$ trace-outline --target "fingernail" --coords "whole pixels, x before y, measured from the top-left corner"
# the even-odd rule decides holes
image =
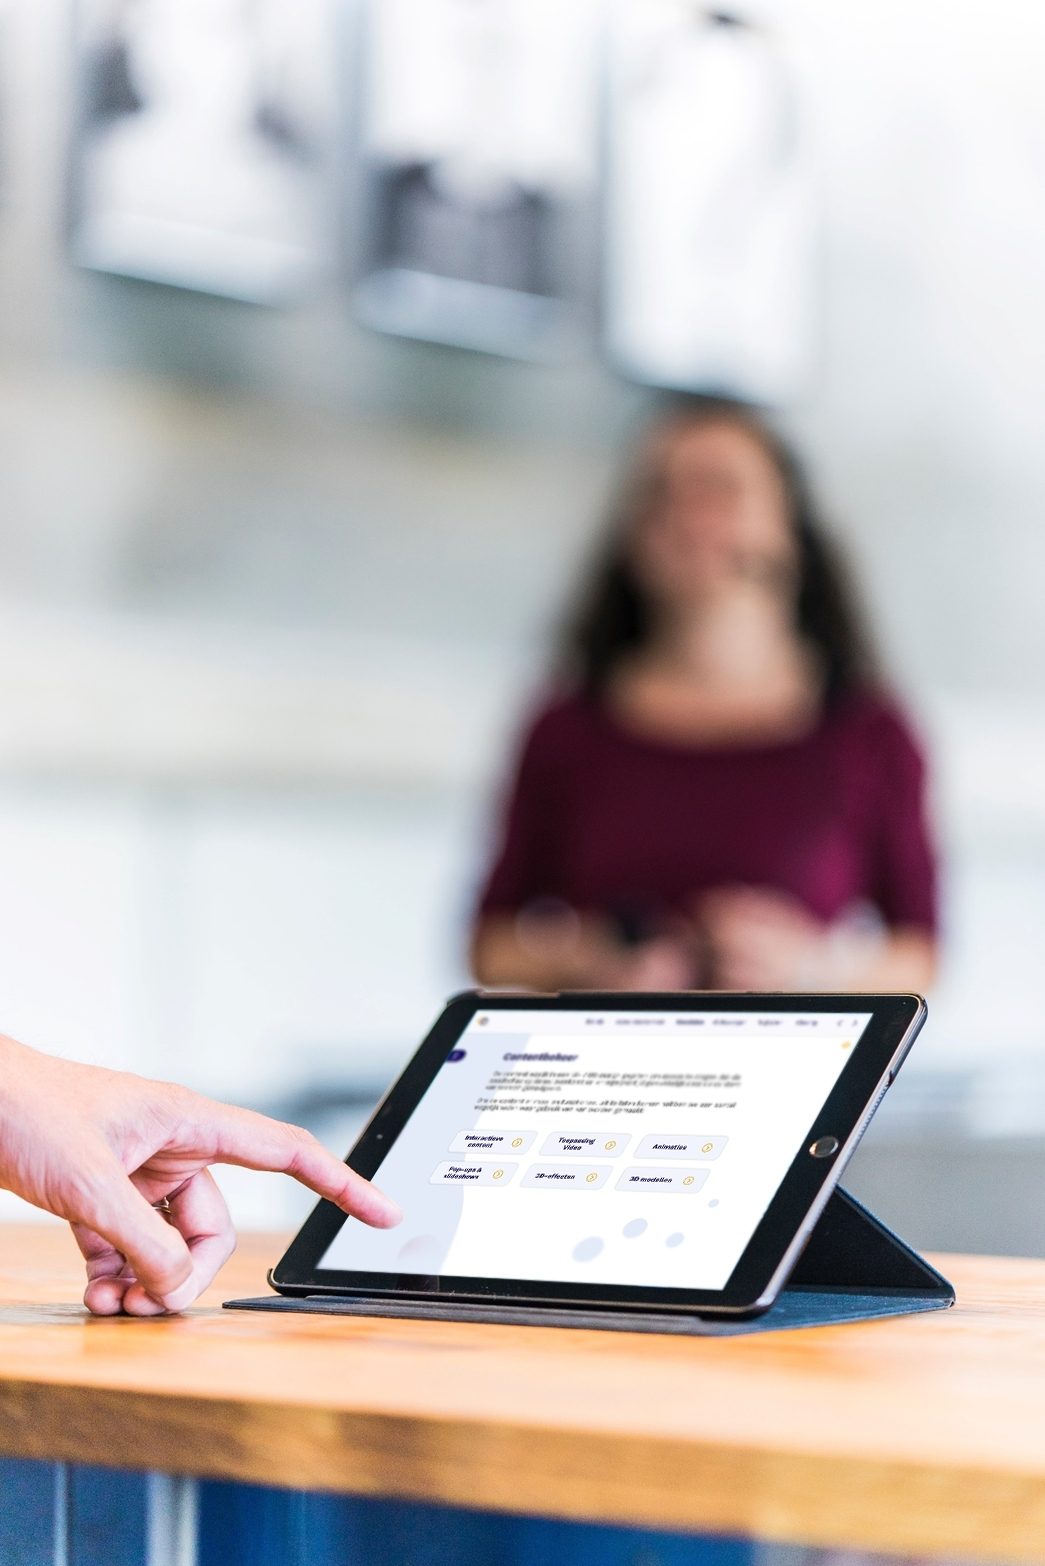
[[[143,1295],[129,1300],[125,1299],[122,1306],[127,1314],[138,1316],[157,1316],[165,1313],[165,1307],[161,1302],[148,1295]]]
[[[197,1287],[195,1278],[191,1278],[170,1293],[162,1297],[162,1303],[165,1309],[171,1312],[179,1312],[187,1308],[197,1296]]]

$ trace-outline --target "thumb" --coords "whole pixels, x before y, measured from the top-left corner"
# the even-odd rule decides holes
[[[180,1306],[167,1304],[193,1276],[193,1263],[187,1244],[181,1235],[146,1199],[132,1182],[116,1159],[84,1182],[82,1197],[69,1217],[106,1241],[125,1258],[140,1284],[151,1297],[172,1309]]]

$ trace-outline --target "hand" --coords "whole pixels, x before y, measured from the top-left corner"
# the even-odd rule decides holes
[[[698,909],[707,944],[711,988],[758,991],[832,989],[840,980],[837,947],[831,927],[818,920],[796,898],[776,890],[738,886],[719,889],[702,898]]]
[[[220,1162],[285,1173],[374,1227],[392,1227],[402,1217],[394,1203],[321,1146],[308,1132],[249,1111],[217,1103],[178,1086],[55,1059],[0,1037],[0,1186],[69,1221],[86,1262],[88,1282],[83,1302],[94,1314],[156,1315],[185,1309],[210,1283],[235,1246],[230,1214],[208,1166]],[[156,1208],[166,1201],[166,1215]]]
[[[620,948],[607,963],[607,987],[615,990],[643,992],[676,991],[693,988],[696,964],[693,950],[685,943],[669,935],[650,939],[634,947]]]

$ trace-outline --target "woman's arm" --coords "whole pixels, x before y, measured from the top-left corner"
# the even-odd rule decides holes
[[[0,1186],[69,1221],[87,1264],[86,1306],[96,1314],[154,1315],[186,1308],[211,1281],[236,1244],[230,1216],[209,1168],[217,1162],[285,1173],[374,1227],[390,1227],[401,1217],[395,1204],[321,1146],[309,1132],[246,1110],[214,1102],[177,1085],[55,1059],[0,1036]]]

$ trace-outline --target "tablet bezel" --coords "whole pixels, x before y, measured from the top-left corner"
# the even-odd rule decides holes
[[[924,1021],[927,1007],[919,995],[704,993],[699,992],[646,994],[581,992],[534,995],[468,991],[451,998],[410,1062],[385,1096],[344,1161],[358,1173],[372,1179],[476,1011],[510,1010],[667,1011],[860,1012],[871,1016],[830,1094],[797,1148],[791,1164],[723,1290],[691,1290],[535,1280],[345,1271],[321,1268],[318,1264],[348,1217],[326,1200],[316,1206],[268,1279],[283,1294],[332,1294],[419,1298],[435,1294],[463,1301],[558,1306],[568,1305],[755,1315],[768,1308],[785,1282],[816,1219]],[[837,1137],[840,1151],[828,1158],[811,1157],[809,1149],[819,1138]]]

